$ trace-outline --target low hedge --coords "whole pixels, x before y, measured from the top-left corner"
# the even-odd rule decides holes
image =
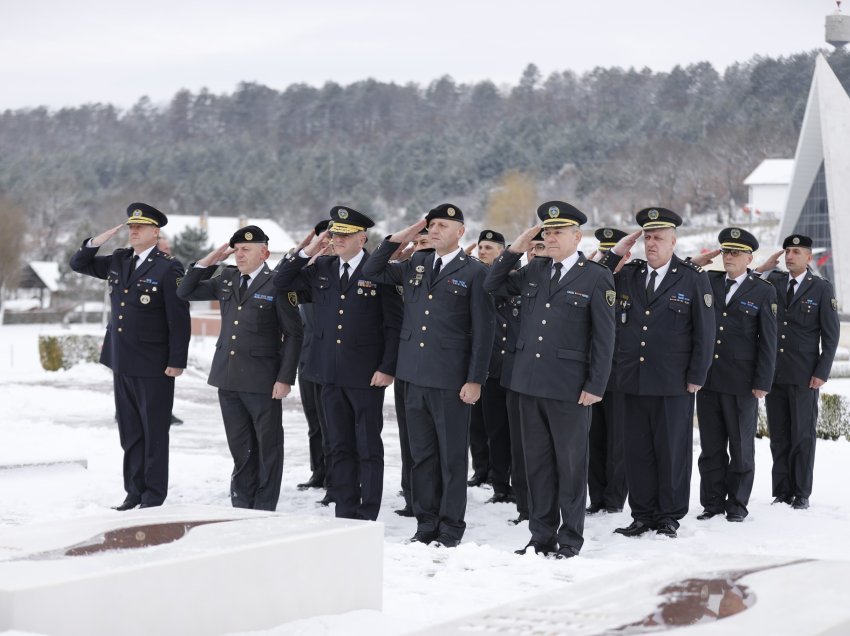
[[[93,335],[79,334],[66,334],[62,335],[39,335],[39,352],[41,364],[44,369],[50,371],[56,371],[60,369],[68,369],[80,362],[98,362],[100,357],[102,337]]]

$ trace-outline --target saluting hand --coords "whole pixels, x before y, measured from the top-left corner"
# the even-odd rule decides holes
[[[275,382],[273,386],[272,394],[272,398],[277,400],[282,399],[288,396],[291,391],[291,385],[285,383],[279,382]]]
[[[511,253],[521,254],[525,252],[530,248],[533,238],[542,228],[542,224],[538,224],[521,233],[508,249]]]
[[[471,244],[465,248],[465,252],[468,256],[472,255],[473,252],[477,246],[477,243],[473,243]]]
[[[614,254],[621,257],[631,251],[632,248],[636,243],[642,234],[643,230],[639,229],[632,233],[627,235],[618,241],[611,249]]]
[[[701,267],[705,267],[711,263],[715,257],[716,257],[721,253],[721,249],[715,249],[696,256],[691,258],[691,262]]]
[[[401,262],[409,260],[410,257],[415,250],[415,246],[411,243],[406,245],[401,244],[391,257],[391,261]]]
[[[229,243],[225,243],[212,251],[196,262],[197,265],[201,267],[208,267],[225,259],[235,251],[229,247]]]
[[[413,241],[416,236],[426,225],[426,219],[422,219],[412,225],[390,236],[388,240],[392,242],[405,244]]]
[[[784,249],[770,255],[764,262],[757,267],[754,271],[758,273],[764,273],[772,270],[778,267],[779,263],[779,259],[784,253]]]
[[[91,239],[91,245],[94,247],[98,247],[102,245],[113,237],[125,224],[122,223],[106,231]]]
[[[313,256],[326,249],[330,243],[330,233],[326,230],[316,236],[311,240],[310,244],[303,248],[304,252],[307,256],[312,258]]]
[[[296,245],[295,251],[296,255],[299,252],[312,242],[315,236],[315,232],[311,230],[297,246]]]

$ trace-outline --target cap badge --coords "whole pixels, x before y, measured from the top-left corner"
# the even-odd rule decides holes
[[[799,237],[795,237],[792,239],[792,243],[795,245],[799,245],[800,243],[800,239]]]
[[[613,231],[610,229],[605,229],[604,228],[603,233],[604,238],[612,238],[613,236]]]
[[[740,238],[741,234],[740,230],[736,228],[735,228],[731,230],[730,234],[731,238],[736,239]]]
[[[142,215],[142,211],[139,209],[137,209],[133,211],[132,215],[134,218],[143,216]]]
[[[651,220],[657,220],[659,217],[659,213],[658,211],[653,209],[648,212],[648,218]]]
[[[426,270],[425,269],[423,265],[418,265],[417,267],[416,265],[415,271],[418,273],[422,273]]]
[[[551,206],[548,210],[549,217],[552,218],[557,218],[560,212],[559,208],[556,206]]]
[[[349,215],[347,210],[343,209],[338,210],[338,215],[340,219],[347,219]]]
[[[145,294],[144,294],[140,296],[140,302],[145,305],[149,303],[151,299],[149,295]]]
[[[488,232],[485,234],[485,238],[490,239],[494,238],[493,237],[493,233],[492,232]]]
[[[246,232],[244,236],[247,241],[251,241],[253,238],[253,234],[250,232]]]
[[[447,210],[447,213],[449,217],[454,217],[456,213],[455,209],[453,207],[449,207]]]

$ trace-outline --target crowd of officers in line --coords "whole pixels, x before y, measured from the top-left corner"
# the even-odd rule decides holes
[[[268,265],[268,236],[257,226],[242,227],[223,245],[184,268],[155,244],[168,217],[144,202],[127,208],[130,247],[99,257],[98,248],[118,232],[120,225],[85,241],[70,263],[75,271],[108,280],[112,309],[101,361],[112,369],[127,496],[117,510],[162,505],[168,487],[168,436],[175,378],[185,368],[190,328],[187,300],[217,300],[223,319],[208,382],[216,387],[232,458],[231,501],[237,507],[274,510],[279,499],[283,462],[282,399],[290,393],[297,372],[307,422],[312,475],[298,489],[326,488],[323,505],[334,504],[336,517],[376,520],[382,501],[384,454],[382,439],[384,390],[393,383],[402,459],[401,489],[406,504],[395,513],[417,520],[412,541],[454,548],[463,539],[468,486],[492,485],[491,502],[515,502],[517,524],[527,520],[531,540],[519,551],[570,558],[582,550],[585,515],[622,512],[627,498],[633,522],[614,531],[629,538],[652,532],[673,538],[689,507],[694,408],[700,431],[700,521],[720,515],[730,522],[744,521],[753,484],[758,399],[766,399],[774,502],[806,510],[812,488],[819,389],[828,378],[839,338],[837,303],[830,283],[811,272],[812,240],[798,233],[785,238],[782,249],[754,270],[750,267],[759,241],[746,230],[731,226],[720,231],[717,250],[682,260],[675,252],[676,229],[683,221],[674,211],[655,206],[636,213],[639,230],[598,229],[599,249],[588,258],[578,248],[586,215],[565,201],[548,201],[537,208],[539,222],[507,246],[501,233],[485,229],[478,237],[476,258],[460,246],[465,229],[462,210],[449,202],[435,207],[422,220],[385,238],[372,254],[364,248],[372,219],[348,206],[338,206],[273,269]],[[631,259],[631,250],[642,236],[647,260]],[[720,254],[724,271],[701,270]],[[236,266],[219,265],[234,253]],[[783,254],[787,271],[776,269]]]

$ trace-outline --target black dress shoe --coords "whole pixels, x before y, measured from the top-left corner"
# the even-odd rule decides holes
[[[627,537],[636,537],[652,530],[649,526],[639,521],[633,521],[629,526],[615,529],[614,533],[620,534]]]
[[[140,502],[132,500],[126,500],[119,505],[112,507],[113,510],[120,511],[125,511],[133,509],[139,506]]]
[[[657,535],[666,536],[670,538],[677,538],[677,531],[674,525],[669,523],[661,523],[656,530]]]
[[[600,512],[606,509],[602,504],[598,503],[591,503],[586,509],[586,514],[592,515]]]
[[[532,539],[524,548],[515,551],[515,554],[524,555],[531,549],[533,549],[534,553],[546,556],[557,552],[556,546],[543,543]]]
[[[515,503],[516,499],[513,493],[500,491],[501,492],[495,492],[485,503]]]
[[[140,509],[147,508],[159,507],[163,504],[161,503],[155,503],[157,504],[151,503],[141,503],[139,506]]]
[[[528,521],[529,518],[527,513],[520,513],[517,518],[509,520],[508,523],[512,524],[513,525],[517,525],[525,521]]]
[[[774,498],[771,505],[783,503],[785,504],[792,505],[793,503],[793,497],[785,495],[781,495]]]
[[[461,540],[456,538],[450,537],[446,535],[439,535],[434,542],[435,547],[455,548],[460,544]]]
[[[306,490],[312,488],[322,488],[324,484],[324,476],[320,476],[314,474],[305,482],[297,484],[297,490]]]
[[[792,504],[793,509],[803,510],[809,508],[809,502],[808,498],[800,497],[795,497]]]
[[[606,507],[605,509],[607,513],[611,514],[615,514],[620,513],[623,511],[623,507]]]
[[[437,538],[437,533],[434,531],[417,531],[408,541],[408,543],[418,543],[429,544]]]
[[[743,522],[744,516],[740,514],[730,513],[726,515],[726,519],[728,522],[739,523]]]
[[[561,546],[555,555],[557,559],[568,559],[576,556],[580,553],[577,549],[571,546]]]
[[[697,520],[703,521],[708,520],[712,518],[718,514],[718,513],[713,512],[706,510],[703,511],[703,512],[696,516]]]
[[[468,487],[479,487],[486,483],[487,479],[487,474],[474,473],[472,477],[467,482]]]
[[[325,506],[329,506],[332,502],[333,504],[333,500],[329,493],[326,493],[323,499],[320,500],[316,502],[320,505]]]
[[[179,418],[172,413],[171,416],[171,425],[179,425],[183,424],[183,420]]]
[[[414,513],[411,505],[406,505],[401,509],[394,510],[394,513],[400,516],[405,517],[413,517]]]

